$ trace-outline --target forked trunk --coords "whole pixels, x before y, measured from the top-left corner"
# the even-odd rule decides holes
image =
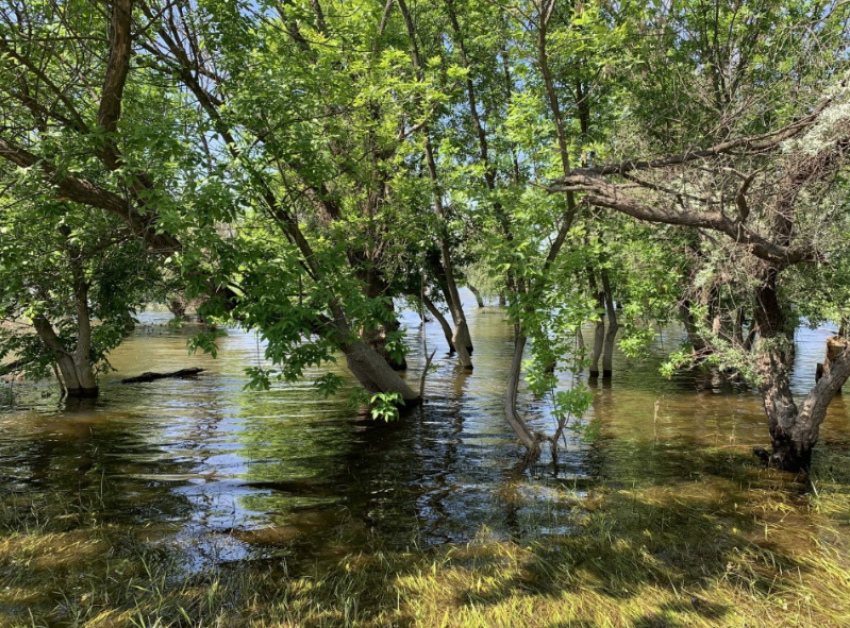
[[[793,329],[788,328],[787,318],[779,304],[776,286],[777,270],[768,269],[763,284],[756,291],[755,318],[759,331],[757,370],[772,444],[772,453],[763,455],[769,464],[781,469],[794,472],[805,470],[810,466],[813,449],[818,440],[819,428],[825,417],[829,403],[850,375],[850,344],[844,338],[832,338],[833,342],[843,344],[843,349],[836,356],[829,369],[813,387],[799,407],[795,402],[790,385],[789,373],[793,358]]]
[[[71,352],[67,350],[56,333],[51,323],[44,316],[37,316],[32,319],[34,327],[40,339],[52,354],[62,379],[60,386],[64,385],[65,393],[68,397],[96,397],[99,392],[93,366],[88,358],[88,351],[84,354],[77,351]]]
[[[829,372],[823,375],[799,407],[795,404],[786,368],[778,364],[780,357],[769,351],[760,356],[759,368],[760,374],[770,371],[770,376],[762,375],[761,391],[765,407],[773,450],[768,459],[770,465],[784,470],[795,472],[808,469],[811,463],[813,449],[817,443],[820,425],[824,421],[829,403],[850,375],[850,343],[843,339],[844,349],[835,359]]]

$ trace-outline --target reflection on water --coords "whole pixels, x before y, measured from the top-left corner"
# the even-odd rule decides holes
[[[502,398],[512,347],[510,331],[499,308],[470,309],[469,320],[475,344],[475,372],[465,374],[446,353],[445,339],[436,323],[426,324],[429,347],[438,347],[435,372],[427,380],[427,403],[388,425],[358,418],[347,402],[349,389],[328,400],[318,397],[309,382],[262,392],[244,391],[244,367],[261,362],[263,349],[255,336],[234,330],[220,341],[219,357],[187,356],[186,339],[193,331],[163,328],[164,315],[147,314],[136,333],[111,358],[117,373],[104,377],[100,399],[60,407],[55,397],[44,396],[46,385],[19,385],[19,407],[0,413],[0,491],[18,501],[51,492],[57,499],[96,505],[97,523],[156,528],[163,539],[185,545],[196,564],[278,556],[329,556],[378,538],[387,548],[424,547],[486,538],[523,540],[571,533],[574,505],[558,487],[584,494],[598,485],[630,487],[712,477],[724,482],[745,482],[740,453],[766,442],[765,420],[757,393],[727,386],[709,376],[682,375],[668,382],[657,373],[660,362],[681,340],[678,328],[662,329],[648,359],[616,358],[614,382],[598,382],[590,416],[601,421],[602,431],[593,443],[567,442],[556,477],[545,460],[525,474],[517,471],[522,453],[503,418]],[[794,385],[799,394],[809,388],[829,330],[800,330]],[[822,433],[820,451],[843,457],[850,439],[847,403],[842,397],[833,403]],[[117,379],[149,370],[165,371],[199,365],[208,371],[197,379],[123,385]],[[410,378],[417,378],[422,364],[422,329],[418,317],[408,313],[404,321],[408,329]],[[553,431],[545,404],[525,394],[521,402],[538,430]]]

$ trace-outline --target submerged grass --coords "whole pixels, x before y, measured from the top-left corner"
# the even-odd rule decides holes
[[[364,626],[599,628],[850,626],[850,479],[830,470],[828,459],[813,476],[812,492],[770,472],[752,468],[747,479],[711,476],[629,486],[601,486],[586,495],[553,488],[562,507],[538,510],[538,527],[570,531],[501,541],[483,530],[476,542],[428,550],[390,551],[373,538],[357,550],[330,552],[326,558],[274,558],[215,563],[189,570],[185,552],[172,541],[173,528],[140,530],[107,523],[98,516],[97,504],[66,504],[56,494],[4,500],[0,524],[0,625],[12,628],[65,626],[99,628]],[[523,490],[508,491],[522,501]]]

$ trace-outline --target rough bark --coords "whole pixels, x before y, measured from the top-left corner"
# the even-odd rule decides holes
[[[346,357],[347,367],[365,389],[370,393],[398,393],[406,406],[421,404],[421,397],[407,385],[407,384],[389,364],[363,341],[358,339],[351,343],[345,345],[341,348]]]
[[[840,338],[831,339],[844,347],[837,352],[830,369],[814,386],[798,408],[790,384],[789,374],[793,353],[789,349],[793,342],[793,333],[778,300],[776,281],[778,271],[768,268],[762,285],[756,290],[755,318],[759,331],[757,370],[772,444],[772,452],[759,454],[771,465],[784,470],[796,472],[808,469],[811,463],[812,451],[818,440],[819,428],[825,418],[828,404],[850,375],[850,343]]]
[[[827,373],[832,369],[834,364],[840,359],[842,353],[846,347],[847,341],[842,332],[844,330],[840,330],[839,335],[828,338],[826,342],[826,351],[824,363],[818,365],[816,376],[816,384]],[[841,394],[840,386],[835,394]]]

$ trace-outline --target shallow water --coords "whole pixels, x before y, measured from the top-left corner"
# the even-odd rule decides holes
[[[613,382],[598,385],[588,420],[599,419],[602,431],[592,443],[569,437],[556,473],[545,458],[531,470],[521,471],[522,453],[503,417],[502,398],[512,347],[510,330],[499,307],[476,308],[466,299],[474,344],[475,372],[464,374],[449,356],[437,322],[426,324],[429,348],[437,347],[436,371],[427,378],[427,403],[390,426],[359,418],[348,403],[349,388],[330,400],[318,398],[309,382],[262,392],[244,391],[244,368],[262,362],[263,347],[255,335],[232,330],[220,342],[219,358],[187,354],[186,341],[196,328],[176,330],[163,326],[167,315],[147,312],[135,334],[110,358],[117,372],[103,377],[101,398],[69,408],[49,394],[49,385],[17,384],[16,404],[0,413],[0,494],[20,505],[36,495],[70,503],[95,504],[99,524],[157,531],[155,542],[183,546],[189,571],[214,563],[282,557],[333,558],[375,541],[390,549],[421,548],[489,539],[529,540],[573,531],[572,505],[558,488],[573,489],[580,497],[598,486],[671,485],[690,478],[719,484],[752,482],[752,468],[741,464],[742,454],[767,442],[764,414],[757,393],[724,385],[708,376],[683,375],[667,381],[657,372],[664,355],[679,346],[682,331],[674,327],[660,330],[649,357],[639,361],[616,355]],[[850,433],[847,401],[838,397],[831,406],[816,458],[846,463]],[[800,330],[793,386],[799,394],[812,385],[816,362],[821,359],[829,329]],[[117,379],[150,370],[166,371],[197,365],[208,370],[197,379],[123,385]],[[410,379],[417,379],[422,363],[422,330],[416,314],[404,313],[410,346]],[[537,429],[553,431],[545,404],[525,393],[520,401]],[[792,495],[806,489],[781,474],[762,475],[763,481]]]

